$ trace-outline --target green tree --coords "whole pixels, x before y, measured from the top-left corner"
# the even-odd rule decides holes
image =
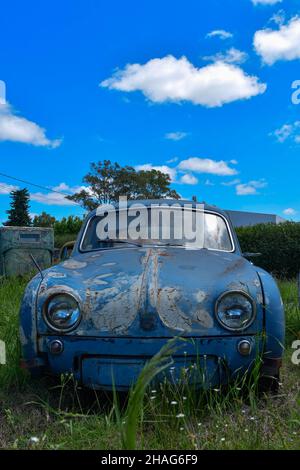
[[[135,186],[133,185],[134,190],[131,199],[157,199],[164,198],[179,199],[180,197],[178,193],[170,188],[171,180],[169,175],[157,170],[151,169],[153,170],[141,170],[135,173]]]
[[[109,160],[105,160],[97,163],[91,163],[91,171],[83,177],[83,182],[87,184],[88,188],[66,198],[79,203],[87,210],[91,210],[102,204],[114,202],[118,201],[120,196],[127,196],[128,199],[157,199],[169,197],[178,200],[179,196],[176,191],[170,188],[171,181],[169,175],[153,169],[145,171],[146,170],[137,171],[131,166],[122,166],[117,163],[113,163]]]
[[[63,235],[68,234],[74,234],[76,235],[79,231],[81,227],[83,221],[80,217],[76,216],[67,216],[69,217],[64,217],[60,220],[56,220],[54,224],[54,228],[55,234]]]
[[[30,196],[27,188],[19,190],[15,190],[10,193],[11,200],[10,205],[10,209],[6,211],[8,215],[8,221],[3,225],[12,226],[31,226],[31,220],[29,214],[29,204]]]
[[[36,215],[33,220],[33,226],[38,227],[53,227],[56,221],[55,217],[45,212],[43,212],[39,215]]]

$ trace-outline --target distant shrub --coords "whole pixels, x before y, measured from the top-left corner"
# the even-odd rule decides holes
[[[286,222],[278,225],[272,224],[263,224],[247,227],[240,227],[236,229],[237,235],[243,252],[258,252],[263,255],[254,259],[255,264],[272,273],[279,278],[294,278],[298,273],[300,269],[300,223],[292,222]]]
[[[55,246],[57,248],[61,248],[66,242],[76,240],[78,234],[82,225],[83,221],[84,220],[77,216],[69,216],[68,218],[64,217],[60,220],[55,220],[53,227],[54,228]]]
[[[53,225],[55,234],[57,235],[72,234],[78,234],[79,231],[83,222],[83,221],[80,217],[76,216],[71,216],[67,217],[63,217],[60,221],[56,220]]]
[[[60,235],[55,235],[55,248],[60,248],[67,242],[71,241],[75,241],[77,237],[77,234],[62,234]]]
[[[55,246],[59,248],[67,241],[75,240],[84,220],[77,216],[72,216],[64,217],[60,220],[56,220],[55,217],[43,211],[40,215],[36,215],[33,220],[33,226],[38,227],[52,227],[54,230],[55,242]]]

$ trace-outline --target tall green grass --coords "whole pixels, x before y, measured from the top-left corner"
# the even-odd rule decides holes
[[[300,309],[298,303],[298,286],[296,281],[279,281],[279,286],[284,304],[285,309],[286,325],[286,343],[287,347],[290,347],[292,341],[300,337]]]
[[[230,449],[295,449],[300,447],[300,386],[299,367],[291,364],[289,348],[292,340],[299,336],[300,323],[296,283],[280,281],[280,287],[286,310],[287,333],[286,354],[282,376],[283,384],[277,397],[270,395],[262,398],[257,395],[255,382],[257,374],[254,368],[252,382],[242,378],[237,380],[226,389],[198,390],[183,380],[177,383],[164,382],[153,386],[153,379],[158,372],[169,366],[175,345],[171,343],[148,363],[125,402],[117,394],[113,397],[81,390],[70,377],[64,378],[60,385],[55,385],[47,379],[26,382],[24,375],[19,368],[20,346],[18,336],[18,314],[20,302],[27,280],[23,279],[0,280],[0,339],[6,340],[8,365],[0,368],[0,447],[27,448],[31,436],[37,436],[39,440],[35,447],[41,449],[108,449],[113,448],[134,449]]]
[[[6,366],[0,366],[0,388],[8,388],[12,385],[17,386],[21,385],[24,381],[24,373],[20,370],[19,363],[21,352],[19,337],[19,319],[18,314],[23,293],[29,278],[7,278],[9,279],[0,278],[0,339],[6,343]]]
[[[133,450],[142,447],[143,426],[151,424],[158,434],[162,423],[170,425],[179,433],[186,429],[200,417],[204,419],[208,412],[218,420],[227,413],[235,413],[245,402],[253,414],[257,411],[259,396],[259,385],[261,358],[259,353],[255,359],[250,372],[242,374],[225,386],[214,388],[199,387],[189,379],[196,375],[193,363],[182,375],[178,381],[165,380],[155,384],[154,378],[171,365],[172,354],[176,351],[173,338],[146,365],[142,371],[136,383],[131,389],[127,406],[124,413],[119,409],[116,393],[114,403],[123,448]],[[200,375],[205,374],[205,370],[197,366]]]
[[[139,424],[139,420],[143,413],[144,397],[147,389],[156,376],[172,365],[173,361],[171,355],[177,351],[176,343],[177,339],[176,338],[167,342],[157,354],[152,357],[150,361],[146,363],[136,383],[130,392],[127,407],[123,421],[121,414],[118,408],[118,402],[115,390],[114,393],[114,402],[120,431],[121,435],[123,448],[128,450],[132,450],[136,449],[137,443],[137,435]]]

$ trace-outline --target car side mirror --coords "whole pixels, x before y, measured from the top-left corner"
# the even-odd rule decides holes
[[[242,255],[243,257],[248,258],[254,258],[258,257],[262,255],[262,253],[248,252],[243,252]]]
[[[70,241],[72,242],[68,242],[63,245],[60,251],[59,257],[60,261],[64,261],[68,259],[71,255],[74,247],[75,241]]]
[[[63,248],[60,254],[60,261],[64,261],[68,259],[69,257],[69,252],[67,248],[68,247],[63,247]]]

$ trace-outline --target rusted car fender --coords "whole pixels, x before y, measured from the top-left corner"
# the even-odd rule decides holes
[[[274,359],[281,358],[284,352],[285,332],[285,316],[283,303],[278,286],[272,276],[267,272],[261,268],[256,268],[261,281],[263,294],[264,315],[266,339],[265,340],[265,350],[264,357],[268,359]]]
[[[19,330],[20,338],[23,354],[24,360],[21,360],[21,367],[25,369],[30,369],[32,374],[37,373],[44,363],[42,359],[38,356],[37,339],[38,339],[37,335],[36,320],[37,322],[36,313],[36,304],[38,293],[42,279],[41,275],[37,274],[28,284],[25,290],[21,304],[20,313],[20,325]]]

